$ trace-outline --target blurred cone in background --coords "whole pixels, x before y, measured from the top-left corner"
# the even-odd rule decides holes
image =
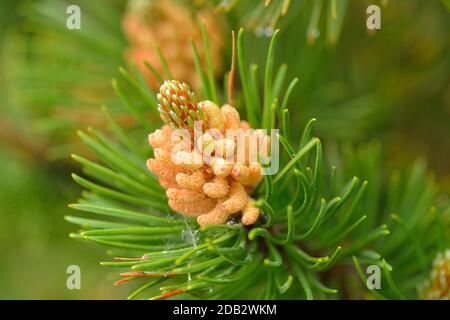
[[[158,89],[160,82],[142,62],[146,61],[163,75],[163,67],[158,56],[156,45],[159,47],[172,73],[172,77],[191,84],[196,90],[200,85],[200,80],[195,70],[195,66],[191,53],[189,38],[192,38],[198,49],[199,56],[202,64],[206,60],[204,47],[200,45],[202,41],[201,23],[205,23],[206,29],[211,40],[210,47],[213,70],[215,75],[219,74],[223,67],[222,56],[224,47],[225,23],[219,16],[215,14],[212,8],[204,8],[194,13],[189,11],[188,7],[174,1],[132,0],[129,4],[128,9],[123,18],[123,30],[130,45],[125,54],[126,61],[136,62],[152,89]]]

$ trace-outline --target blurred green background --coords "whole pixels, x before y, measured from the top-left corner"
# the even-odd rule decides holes
[[[300,84],[292,98],[292,104],[296,106],[294,121],[299,124],[314,116],[318,118],[318,133],[328,141],[343,140],[366,142],[374,138],[381,139],[386,146],[390,166],[394,167],[417,158],[426,158],[445,190],[450,191],[450,64],[449,43],[450,18],[443,0],[419,1],[407,0],[389,1],[387,6],[382,7],[382,29],[371,35],[365,27],[365,9],[370,2],[352,0],[349,6],[340,41],[333,47],[319,37],[314,45],[307,45],[306,34],[311,10],[302,10],[290,24],[286,25],[281,37],[281,47],[290,48],[277,53],[278,61],[286,61],[289,65],[288,76],[299,76]],[[125,297],[127,288],[113,286],[113,273],[97,264],[106,258],[102,248],[90,247],[68,238],[73,226],[63,220],[64,215],[69,214],[68,203],[74,202],[81,190],[70,180],[70,172],[77,169],[65,160],[49,160],[40,151],[43,138],[30,127],[30,114],[24,110],[21,99],[16,99],[7,88],[13,86],[5,69],[10,63],[4,44],[10,33],[21,34],[26,24],[18,9],[25,1],[1,1],[0,6],[0,158],[0,299],[112,299]],[[66,268],[73,263],[81,267],[81,290],[67,290],[66,285]],[[71,131],[67,134],[75,139],[75,133]],[[260,56],[253,59],[261,65]],[[121,57],[113,63],[119,66]]]
[[[71,240],[68,236],[74,228],[62,218],[69,213],[67,204],[77,199],[79,191],[70,178],[70,171],[59,162],[45,161],[37,151],[40,138],[34,136],[22,116],[22,107],[12,104],[6,90],[4,66],[9,63],[4,57],[4,51],[0,50],[0,81],[0,210],[0,299],[117,299],[123,297],[125,288],[114,287],[112,279],[105,277],[105,269],[100,267],[98,261],[105,257],[102,248],[92,247],[86,253],[86,244]],[[16,10],[24,1],[0,1],[0,37],[2,42],[8,31],[22,25],[23,21]],[[66,268],[74,264],[81,268],[81,290],[68,290],[66,286]],[[11,128],[21,132],[16,137],[11,135]]]

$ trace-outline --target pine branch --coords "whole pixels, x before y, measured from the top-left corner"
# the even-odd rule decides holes
[[[250,294],[254,298],[305,297],[326,296],[338,292],[321,284],[320,277],[337,263],[343,263],[375,240],[386,235],[385,228],[375,229],[372,233],[355,235],[360,223],[364,222],[363,215],[355,209],[365,191],[365,184],[353,177],[344,188],[330,188],[327,182],[328,170],[324,164],[320,140],[312,135],[310,124],[305,130],[298,148],[292,146],[296,143],[288,137],[280,136],[283,143],[280,172],[272,178],[268,177],[254,195],[257,204],[263,212],[263,220],[248,229],[239,223],[199,227],[194,220],[180,216],[168,207],[163,190],[159,187],[158,182],[145,168],[146,157],[130,148],[131,137],[121,129],[119,135],[112,139],[93,131],[89,134],[81,133],[81,137],[96,154],[103,164],[98,165],[85,159],[75,156],[84,166],[86,177],[74,176],[75,181],[87,189],[79,205],[71,205],[72,208],[100,216],[105,220],[67,217],[68,220],[84,226],[80,233],[80,238],[111,247],[126,250],[129,255],[103,264],[112,267],[125,268],[121,275],[125,277],[119,284],[138,278],[144,283],[137,290],[142,297],[144,291],[158,285],[161,292],[151,297],[159,299],[181,294],[203,297],[228,299]],[[266,119],[271,118],[271,124],[278,126],[282,123],[277,110],[271,107],[271,101],[283,99],[275,94],[279,85],[268,73],[265,78],[266,90],[273,93],[264,97]],[[147,88],[137,87],[131,76],[122,72],[125,81],[133,81],[135,93],[145,98]],[[348,221],[334,234],[336,222],[343,217]],[[243,85],[244,95],[249,95],[250,86]],[[287,274],[289,279],[280,282],[280,276]],[[127,92],[122,90],[119,94],[126,99]],[[270,52],[274,50],[275,42],[272,40]],[[285,107],[280,114],[289,114]],[[243,43],[238,41],[238,53]],[[204,88],[203,92],[210,92],[210,88]]]
[[[391,176],[392,181],[386,183],[379,149],[372,146],[355,150],[342,150],[339,156],[345,165],[328,167],[322,154],[322,141],[313,136],[313,118],[306,126],[299,140],[289,128],[289,98],[296,89],[297,79],[286,81],[287,67],[274,59],[276,26],[287,27],[301,13],[310,17],[308,35],[314,42],[321,29],[329,42],[336,43],[342,30],[348,1],[316,1],[305,6],[291,1],[264,2],[230,1],[229,17],[237,17],[249,27],[273,37],[264,67],[246,61],[260,61],[257,50],[245,42],[244,32],[240,30],[237,37],[237,63],[242,90],[236,94],[236,103],[253,127],[280,128],[281,170],[275,177],[266,176],[253,196],[264,217],[255,226],[245,228],[240,223],[199,227],[195,221],[181,217],[169,208],[164,190],[146,168],[145,161],[152,153],[145,142],[147,134],[159,126],[156,94],[145,83],[145,79],[135,66],[115,72],[117,65],[122,63],[124,42],[120,30],[120,12],[114,7],[105,14],[103,6],[87,1],[83,6],[89,13],[87,22],[95,32],[67,33],[53,3],[47,2],[27,6],[28,14],[39,27],[39,48],[28,62],[21,39],[13,37],[9,54],[12,60],[21,60],[11,72],[20,80],[14,82],[25,104],[40,104],[38,127],[49,132],[65,133],[68,125],[76,127],[76,122],[47,117],[48,112],[63,101],[67,106],[83,104],[88,108],[100,101],[108,105],[104,110],[113,134],[94,130],[79,134],[83,141],[98,156],[95,162],[79,156],[72,157],[83,166],[83,175],[74,175],[74,180],[87,190],[73,208],[83,213],[82,217],[65,217],[68,221],[81,226],[80,232],[70,236],[111,247],[117,258],[102,265],[120,268],[124,277],[117,284],[135,280],[142,283],[130,297],[169,298],[176,295],[231,299],[250,295],[255,298],[324,298],[334,295],[342,298],[358,296],[365,291],[365,265],[378,264],[383,272],[383,290],[366,292],[378,298],[415,298],[417,285],[427,277],[436,253],[448,247],[448,204],[436,204],[438,193],[436,186],[426,177],[424,166],[419,164]],[[334,108],[321,108],[318,125],[332,133],[349,123],[342,135],[357,136],[359,119],[372,115],[369,108],[362,109],[360,105],[370,105],[370,97],[363,96],[346,103],[351,107],[337,115],[335,101],[328,102]],[[207,48],[211,43],[203,26],[203,44],[191,42],[195,66],[202,85],[202,98],[222,103],[228,91],[220,91],[215,80],[209,54],[205,71],[196,45]],[[337,276],[347,278],[356,276],[357,271],[363,280],[360,291],[349,294],[345,287],[330,288]],[[164,74],[159,74],[155,66],[147,65],[156,78],[163,80],[170,76],[170,67],[158,49]],[[114,87],[119,99],[110,94],[110,89],[98,83],[117,75]],[[68,50],[47,39],[49,34],[70,41]],[[74,145],[70,143],[53,150],[54,154],[66,154]],[[68,94],[67,85],[75,82],[81,85]],[[86,70],[100,77],[86,79]],[[87,90],[95,94],[89,96],[76,94]],[[43,64],[42,57],[58,57]],[[98,63],[94,71],[85,61]],[[259,70],[264,70],[264,80],[261,84]],[[65,73],[59,72],[62,62],[66,66]],[[125,114],[127,125],[118,118]],[[103,20],[98,24],[92,15]],[[54,91],[47,90],[57,83]],[[356,268],[348,269],[353,262]]]

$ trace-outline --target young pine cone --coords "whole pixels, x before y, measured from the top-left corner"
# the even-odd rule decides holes
[[[192,99],[186,104],[175,96],[189,96],[189,87],[185,84],[175,81],[166,81],[162,87],[163,93],[168,86],[177,92],[173,98],[170,92],[171,103],[161,102],[168,99],[161,94],[158,98],[161,106],[167,104],[167,108],[161,111],[163,119],[170,124],[162,127],[149,135],[149,142],[154,151],[154,158],[148,160],[147,165],[149,170],[159,178],[161,184],[166,190],[169,206],[175,211],[186,216],[197,218],[197,222],[201,225],[225,223],[233,214],[242,213],[241,223],[248,225],[255,223],[260,216],[260,212],[250,194],[262,179],[261,165],[253,159],[247,145],[238,145],[236,137],[226,137],[226,129],[248,129],[248,123],[240,120],[238,111],[231,106],[225,105],[220,108],[211,101],[205,101],[195,104]],[[204,124],[200,128],[207,130],[206,134],[202,132],[190,136],[191,141],[186,141],[174,134],[178,128],[186,129],[192,129],[188,117],[204,120]],[[238,148],[244,148],[244,161],[237,162]],[[255,134],[260,136],[261,132],[255,131]],[[177,121],[173,121],[174,115]]]
[[[201,108],[199,108],[195,102],[195,97],[193,92],[192,92],[187,84],[174,80],[166,80],[160,88],[160,91],[157,96],[159,102],[158,109],[163,120],[168,123],[171,127],[180,128],[194,128],[194,121],[202,121],[206,119]]]
[[[431,279],[426,281],[419,289],[419,298],[427,300],[450,300],[450,249],[445,250],[445,251],[438,254],[433,262],[433,268],[431,274]]]
[[[209,35],[215,41],[210,41],[210,52],[215,74],[219,74],[222,68],[221,56],[224,47],[223,34],[224,24],[218,15],[214,14],[213,9],[206,8],[195,14],[191,13],[186,6],[175,1],[137,0],[131,0],[122,23],[124,33],[129,43],[129,47],[126,53],[126,60],[137,63],[150,87],[157,90],[159,81],[142,62],[148,61],[159,73],[163,74],[163,67],[153,46],[158,45],[170,68],[172,75],[176,78],[192,84],[195,88],[199,88],[200,82],[192,57],[189,40],[190,36],[196,44],[202,43],[202,37],[200,22],[204,22]],[[205,52],[203,46],[197,45],[199,56],[202,63],[206,61]]]

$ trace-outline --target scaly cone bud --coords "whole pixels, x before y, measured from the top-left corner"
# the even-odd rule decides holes
[[[160,91],[157,95],[158,102],[158,109],[161,115],[162,119],[174,128],[187,128],[194,129],[194,121],[205,121],[205,116],[202,110],[195,101],[195,95],[187,84],[176,80],[167,80],[160,86]]]

